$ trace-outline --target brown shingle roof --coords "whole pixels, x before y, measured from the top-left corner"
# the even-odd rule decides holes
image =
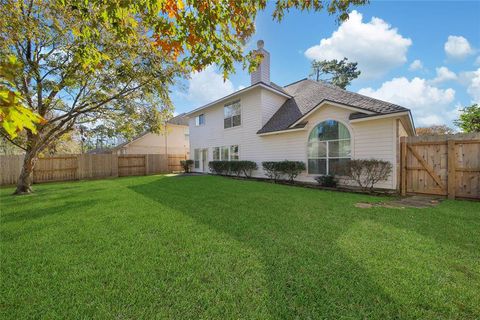
[[[406,108],[390,103],[351,92],[323,82],[318,82],[307,79],[303,79],[299,81],[291,84],[284,87],[285,92],[293,97],[288,99],[260,130],[256,133],[265,133],[289,129],[290,126],[312,110],[322,102],[328,101],[345,105],[364,110],[370,113],[372,112],[377,115],[408,111]],[[360,112],[354,117],[359,118],[368,115]]]
[[[186,113],[182,113],[174,117],[167,121],[167,123],[178,125],[188,126],[189,125],[188,121],[188,117],[186,117]]]

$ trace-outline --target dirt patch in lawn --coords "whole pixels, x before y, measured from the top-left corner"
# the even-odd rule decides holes
[[[368,203],[360,202],[355,204],[355,207],[360,208],[365,208],[380,207],[400,209],[409,208],[428,208],[433,207],[439,204],[443,199],[438,197],[420,196],[412,196],[408,197],[394,200],[385,202],[372,203]]]

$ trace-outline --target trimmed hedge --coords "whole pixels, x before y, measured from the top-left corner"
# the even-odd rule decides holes
[[[187,160],[181,160],[180,163],[183,168],[183,169],[185,173],[189,173],[191,170],[191,168],[194,163],[194,161],[189,159]]]
[[[228,161],[210,161],[209,164],[209,168],[212,173],[223,175],[228,175],[230,170],[229,169]]]
[[[282,174],[279,170],[280,169],[278,164],[279,162],[270,161],[266,161],[261,163],[266,176],[270,179],[276,181],[280,178]]]
[[[335,188],[337,185],[337,181],[334,175],[324,175],[323,176],[319,176],[314,179],[323,187],[328,187]]]
[[[253,170],[257,170],[258,168],[256,163],[252,161],[246,161],[240,160],[242,161],[210,161],[209,164],[210,171],[213,173],[223,175],[230,175],[241,176],[242,174],[246,177],[251,177]]]
[[[303,171],[306,170],[306,166],[304,162],[298,161],[293,161],[286,160],[278,162],[270,161],[262,162],[262,166],[266,176],[275,181],[279,180],[283,176],[285,175],[289,181],[294,182],[295,178]]]
[[[373,159],[355,159],[349,161],[346,167],[346,175],[351,179],[355,181],[362,189],[367,190],[373,191],[374,185],[378,182],[387,180],[391,173],[393,168],[392,164],[388,161],[381,160],[371,158]]]

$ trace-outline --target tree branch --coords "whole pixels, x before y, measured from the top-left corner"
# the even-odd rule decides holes
[[[0,131],[0,135],[2,136],[8,141],[17,147],[25,151],[26,151],[28,150],[24,147],[15,142],[7,135]]]

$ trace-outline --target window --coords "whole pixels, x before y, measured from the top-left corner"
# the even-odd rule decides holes
[[[213,160],[219,160],[226,161],[239,160],[239,146],[237,145],[233,145],[231,146],[214,147],[213,150]]]
[[[188,127],[184,129],[184,133],[185,141],[189,141],[189,129]]]
[[[230,160],[239,160],[239,150],[238,145],[234,145],[230,146]]]
[[[240,101],[235,101],[237,102],[234,102],[224,106],[224,129],[239,126],[241,125],[241,114]]]
[[[220,147],[214,147],[213,150],[213,160],[216,161],[220,160]]]
[[[327,120],[319,124],[311,131],[308,142],[308,174],[329,174],[334,175],[343,173],[343,169],[347,161],[351,159],[351,143],[350,134],[347,128],[340,122],[332,120]]]
[[[229,159],[229,147],[225,146],[224,146],[222,147],[221,148],[221,160],[226,161],[224,160],[228,161]]]
[[[205,123],[205,115],[203,114],[201,114],[196,117],[195,118],[195,125],[197,126],[204,125]]]
[[[200,160],[200,149],[194,149],[194,168],[198,169],[199,168]]]

